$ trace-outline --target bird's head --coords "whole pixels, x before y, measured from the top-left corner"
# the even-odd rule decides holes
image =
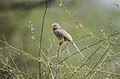
[[[58,23],[54,23],[52,24],[53,30],[55,30],[61,28],[59,24]]]

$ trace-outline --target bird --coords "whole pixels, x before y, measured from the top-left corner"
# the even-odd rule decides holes
[[[83,59],[84,57],[84,56],[81,52],[77,46],[74,42],[72,37],[66,30],[62,29],[58,23],[53,23],[52,26],[54,35],[59,39],[60,39],[59,47],[60,45],[61,47],[62,43],[69,41],[68,42],[72,43],[75,48],[76,48],[77,52],[79,52],[79,53]]]

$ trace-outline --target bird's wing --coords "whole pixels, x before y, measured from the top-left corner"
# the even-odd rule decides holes
[[[65,41],[73,42],[71,41],[73,40],[70,34],[63,29],[60,28],[60,29],[55,30],[54,33],[59,39],[63,39]]]

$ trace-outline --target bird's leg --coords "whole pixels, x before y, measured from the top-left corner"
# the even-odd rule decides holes
[[[61,38],[61,40],[59,44],[60,47],[64,42],[64,38]]]
[[[60,41],[59,46],[60,46],[65,42],[62,41]]]

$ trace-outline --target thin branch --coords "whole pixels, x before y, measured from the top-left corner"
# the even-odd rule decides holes
[[[9,47],[18,52],[21,52],[16,54],[21,55],[23,55],[27,57],[37,61],[40,62],[45,63],[41,61],[40,61],[35,57],[24,51],[16,48],[6,42],[5,42],[1,40],[0,41],[1,43],[5,44]]]
[[[105,40],[107,39],[102,39],[98,41],[88,46],[87,46],[80,50],[81,51],[83,51],[95,45],[104,41]],[[68,56],[59,62],[59,64],[60,64],[66,60],[71,56],[77,54],[79,52],[76,52]],[[115,36],[116,35],[120,34],[120,30],[119,32],[117,32],[109,36],[108,36],[107,40],[111,37]]]
[[[9,72],[10,70],[10,73],[17,74],[21,74],[26,76],[27,77],[29,78],[27,79],[35,79],[30,75],[25,73],[14,68],[7,64],[2,60],[0,60],[1,61],[0,64],[4,65],[7,69],[1,68],[0,69],[1,70]]]
[[[111,46],[113,45],[111,43],[108,47],[108,48],[104,53],[99,59],[96,63],[92,69],[93,70],[96,68],[96,67],[100,62],[106,54]],[[90,71],[85,75],[84,79],[88,78],[87,77],[92,71]]]
[[[13,10],[30,10],[40,6],[42,6],[46,4],[46,1],[48,3],[52,3],[56,0],[40,0],[36,1],[29,1],[25,2],[27,1],[20,2],[22,1],[18,2],[4,3],[2,4],[1,2],[0,7],[0,11],[4,11]]]
[[[102,46],[102,45],[98,47],[94,52],[94,53],[91,54],[89,58],[87,58],[85,62],[76,70],[77,71],[73,73],[68,79],[70,79],[82,68],[85,64],[86,66],[86,64],[90,59],[91,58],[93,57]],[[103,43],[105,43],[104,41]]]
[[[59,45],[58,49],[57,56],[56,69],[56,78],[59,79],[60,79],[60,67],[59,67],[60,55],[61,49]]]
[[[102,67],[104,62],[106,63],[108,62],[105,62],[105,61],[109,54],[109,51],[107,54],[99,65],[100,68],[98,70],[94,72],[90,78],[91,79],[93,78],[97,71],[100,71]],[[120,34],[117,39],[113,39],[113,41],[115,41],[114,45],[116,42],[117,42],[120,37]],[[112,43],[111,45],[113,46]]]
[[[39,42],[40,41],[39,54],[39,61],[41,58],[41,53],[42,41],[43,34],[44,26],[45,19],[48,6],[48,0],[46,0],[46,5],[43,17],[41,30],[40,32],[40,36],[39,40],[40,38]],[[41,62],[37,63],[39,64],[39,79],[42,79],[42,67],[41,69],[42,65],[41,67]]]

